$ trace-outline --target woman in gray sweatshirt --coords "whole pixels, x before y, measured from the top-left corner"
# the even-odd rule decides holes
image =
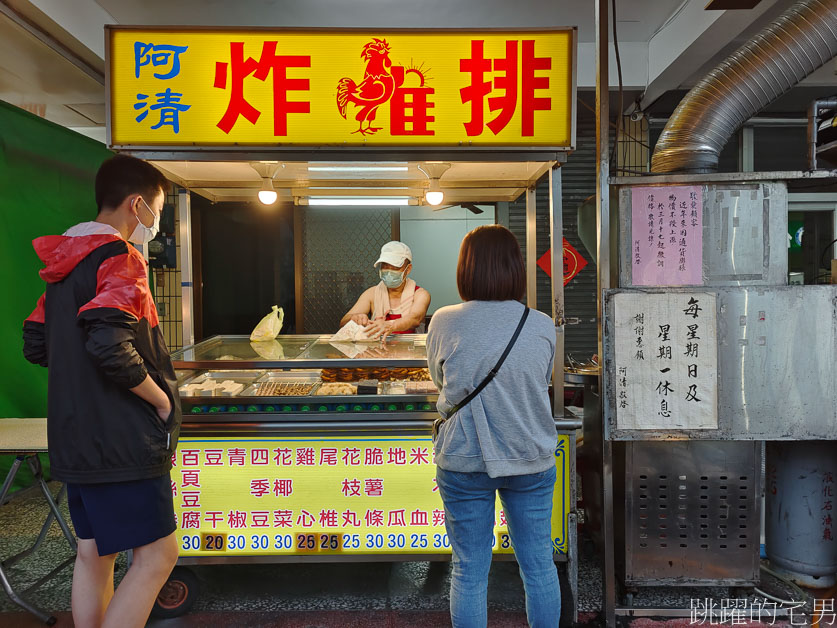
[[[524,585],[528,622],[533,627],[558,627],[560,614],[560,591],[553,555],[551,533],[552,499],[556,475],[554,452],[558,440],[548,395],[555,350],[555,327],[549,316],[531,310],[517,340],[493,380],[469,403],[450,416],[448,412],[473,391],[494,367],[512,337],[524,311],[525,270],[520,248],[513,234],[503,226],[491,225],[471,230],[462,243],[457,269],[457,286],[464,303],[439,309],[431,320],[427,341],[427,355],[431,376],[440,392],[437,408],[445,419],[434,442],[437,479],[446,514],[446,527],[454,555],[450,597],[452,623],[455,628],[485,627],[487,622],[486,596],[494,530],[496,493],[499,493]]]

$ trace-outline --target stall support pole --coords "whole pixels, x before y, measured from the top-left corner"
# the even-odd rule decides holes
[[[598,352],[600,368],[599,385],[600,398],[603,405],[607,403],[608,395],[603,343],[604,321],[604,290],[611,288],[610,267],[609,165],[609,71],[608,66],[609,44],[608,30],[609,26],[608,0],[597,0],[595,13],[596,25],[596,65],[597,69],[596,96],[597,221],[597,303],[598,327]],[[613,467],[612,444],[607,435],[608,430],[602,428],[602,481],[603,593],[602,608],[606,627],[613,628],[616,624],[615,610],[616,600],[613,494]]]
[[[179,241],[180,247],[180,259],[182,310],[182,343],[184,347],[195,344],[194,331],[194,307],[192,247],[191,210],[189,190],[181,189],[178,194]]]
[[[565,312],[563,269],[563,226],[562,175],[560,166],[550,168],[549,174],[550,243],[551,257],[551,268],[552,316],[555,324],[556,340],[553,374],[553,416],[557,423],[565,419],[564,394]],[[568,516],[567,576],[570,586],[573,605],[573,621],[578,622],[578,571],[576,497],[575,466],[573,462],[570,483],[571,506]],[[571,429],[568,434],[575,443],[575,430]],[[575,460],[575,446],[571,447],[573,461]]]
[[[533,187],[526,190],[526,252],[527,304],[529,308],[537,309],[537,241],[536,235],[537,231],[536,212],[536,189]]]
[[[563,419],[565,414],[564,401],[565,307],[563,276],[563,227],[562,204],[562,180],[560,167],[550,168],[549,175],[550,237],[552,278],[552,316],[555,324],[556,334],[556,342],[553,375],[553,415],[555,419]]]

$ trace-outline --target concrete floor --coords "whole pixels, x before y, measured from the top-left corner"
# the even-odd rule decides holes
[[[244,565],[208,565],[191,567],[201,583],[193,611],[180,619],[152,620],[148,625],[157,628],[204,626],[225,627],[229,626],[343,627],[373,628],[395,626],[449,626],[449,563],[416,562],[412,563],[312,563]],[[30,491],[0,508],[0,558],[7,557],[28,546],[37,535],[47,510],[38,492]],[[523,587],[514,562],[496,562],[492,568],[489,585],[489,627],[526,626]],[[13,583],[32,583],[71,554],[69,546],[54,524],[40,552],[8,570]],[[634,599],[635,606],[689,608],[690,599],[722,599],[734,597],[727,588],[691,589],[658,587],[643,589]],[[72,570],[70,566],[27,598],[33,603],[57,615],[59,626],[73,626],[69,611]],[[601,577],[593,556],[582,556],[579,567],[579,608],[581,624],[594,621],[600,606]],[[34,617],[24,613],[0,592],[0,628],[42,626]],[[623,622],[636,626],[689,626],[689,618],[667,622],[639,619]],[[122,556],[117,564],[117,581],[124,575],[126,561]],[[787,625],[776,620],[775,626]]]

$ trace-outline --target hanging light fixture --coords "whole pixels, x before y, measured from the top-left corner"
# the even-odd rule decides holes
[[[449,163],[435,162],[427,162],[418,165],[418,169],[428,178],[429,184],[425,196],[425,200],[429,205],[436,206],[440,205],[444,199],[444,194],[441,189],[440,183],[440,179],[447,170],[451,167]]]
[[[262,177],[262,186],[258,194],[258,198],[261,203],[265,205],[271,205],[275,203],[278,197],[277,193],[274,189],[272,178],[266,177]]]
[[[277,173],[284,165],[277,162],[251,162],[251,166],[258,174],[262,180],[262,184],[257,196],[260,203],[267,206],[275,204],[278,198],[278,194],[274,188],[273,180]]]

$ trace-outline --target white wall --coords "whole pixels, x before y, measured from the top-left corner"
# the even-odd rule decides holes
[[[493,206],[479,206],[485,212],[478,215],[457,206],[438,211],[434,211],[428,207],[401,207],[401,240],[410,246],[414,257],[411,277],[422,287],[429,291],[432,299],[428,314],[431,314],[441,307],[461,302],[456,285],[456,267],[461,243],[467,233],[478,226],[495,223],[495,211]]]

